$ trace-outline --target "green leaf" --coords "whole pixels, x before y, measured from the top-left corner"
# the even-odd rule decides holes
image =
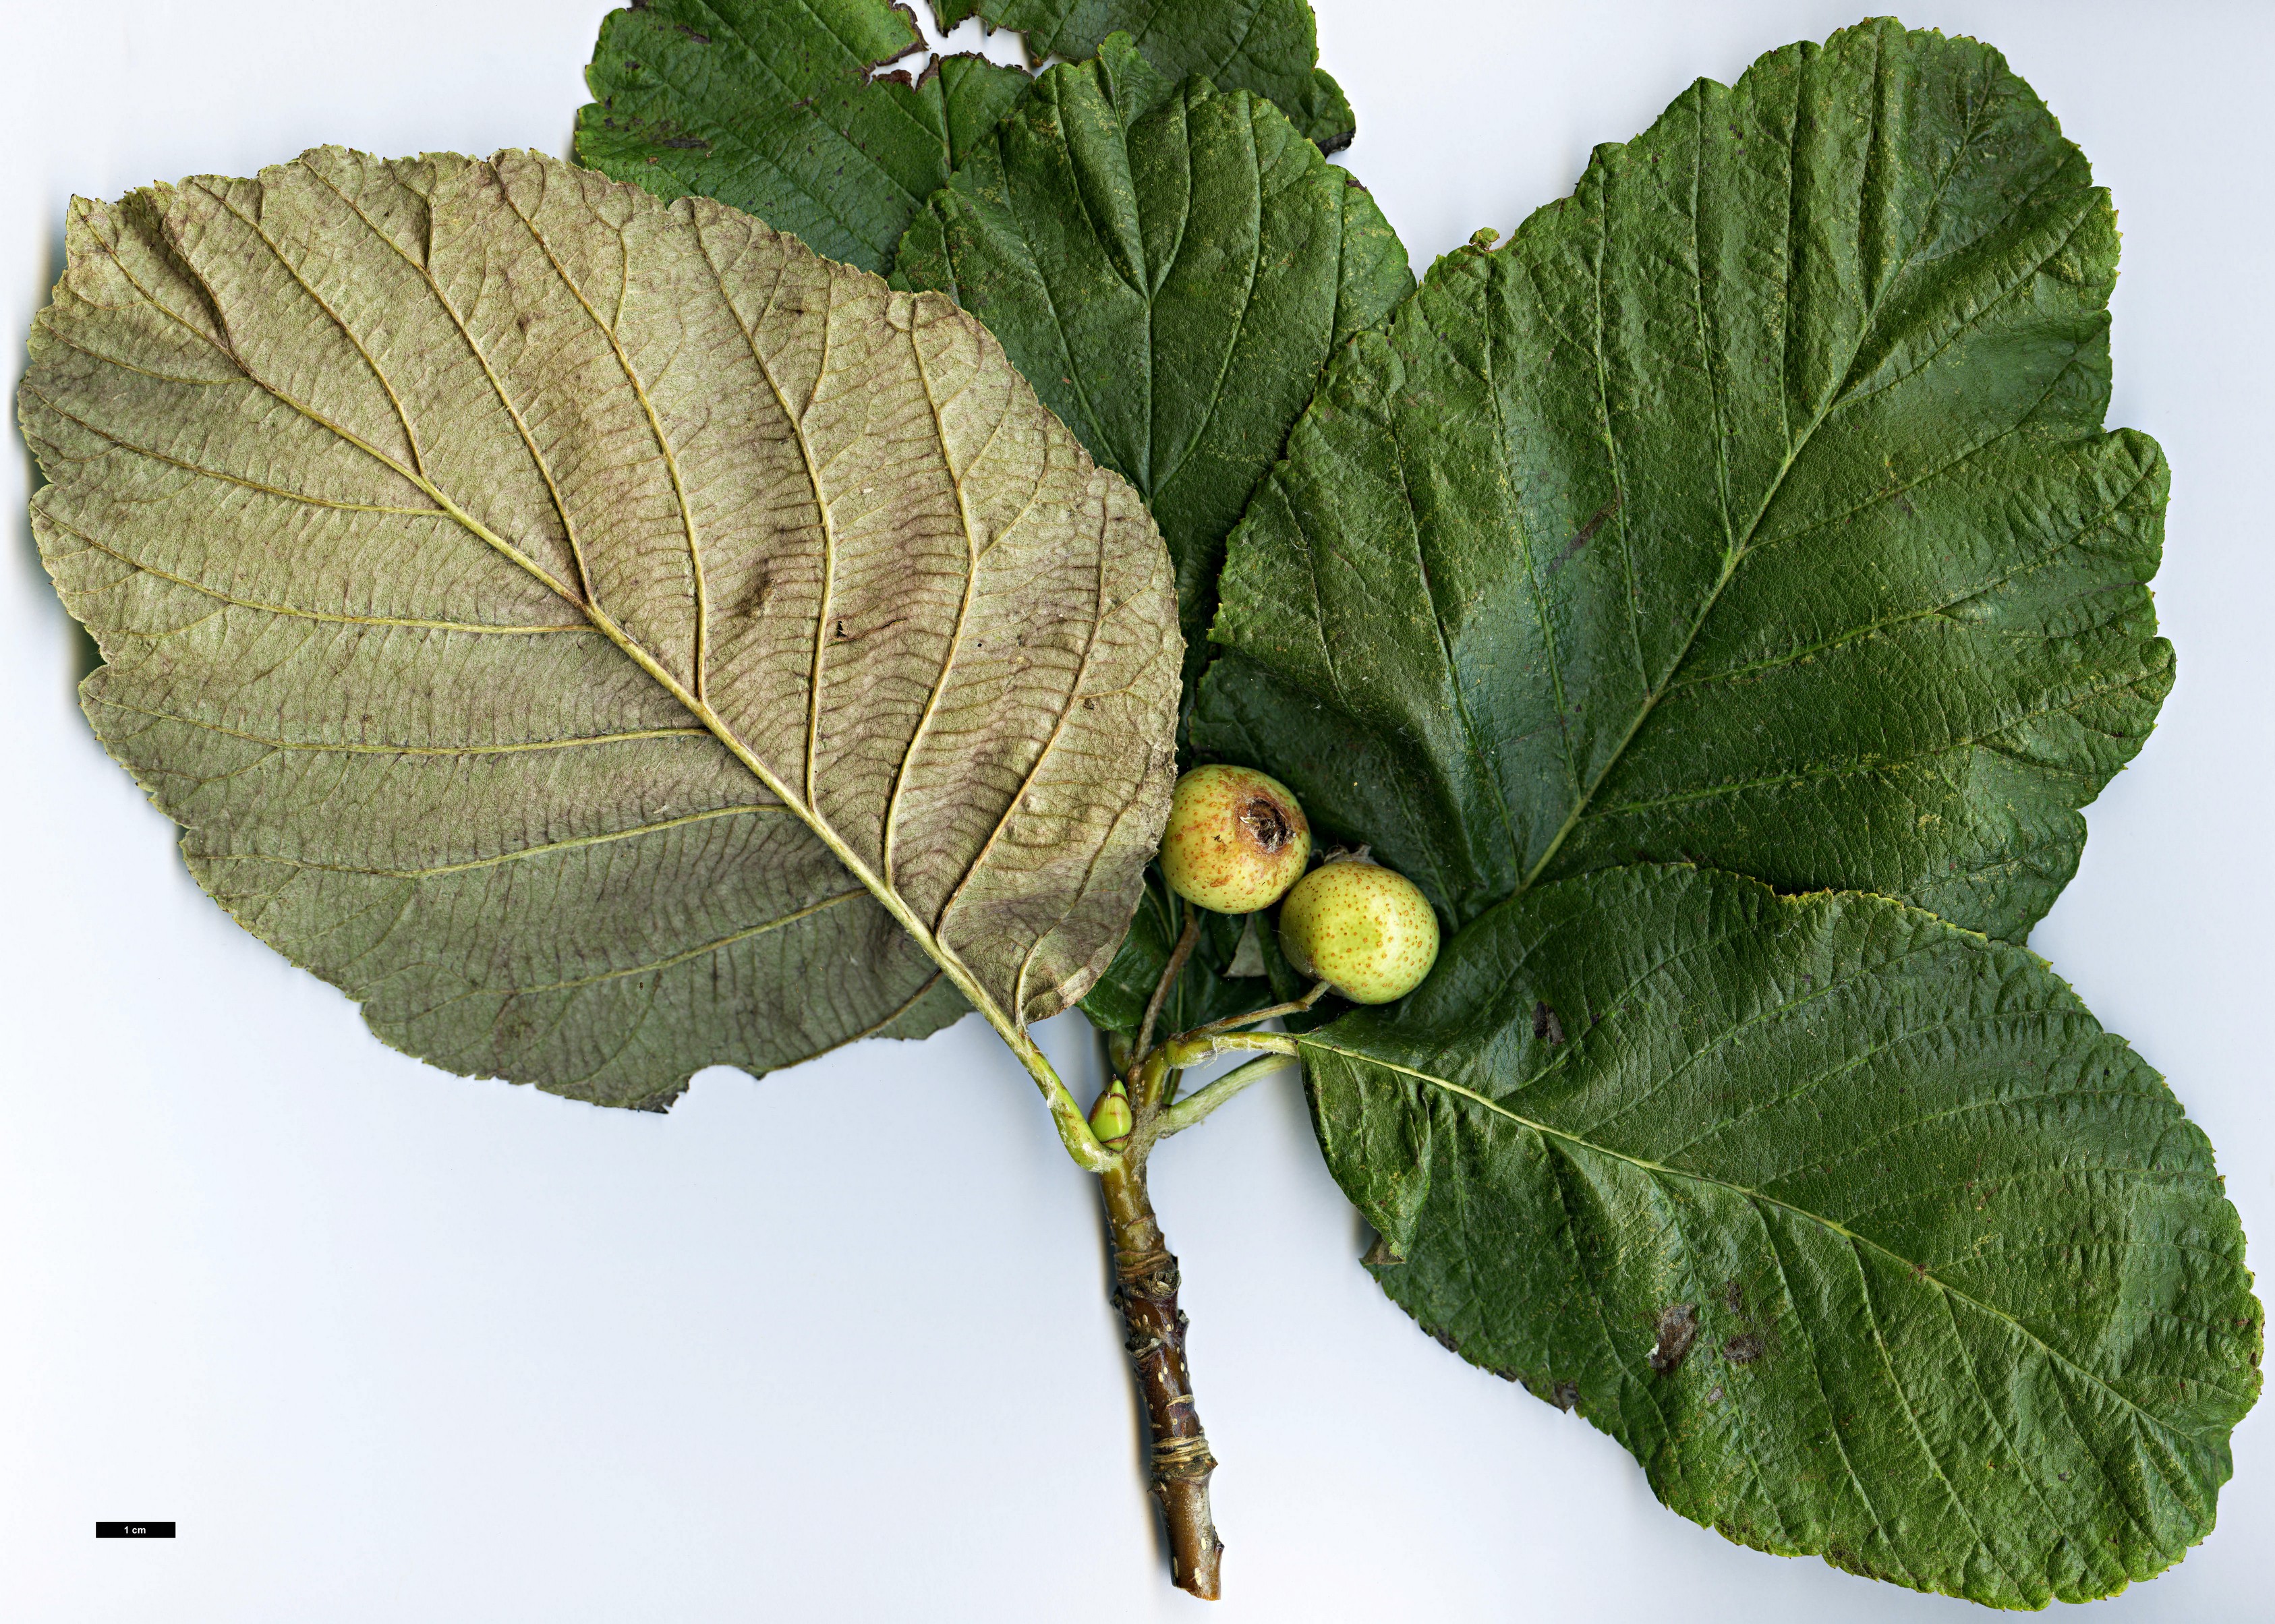
[[[913,214],[1030,87],[1028,72],[960,53],[939,58],[919,76],[871,74],[923,44],[910,12],[888,0],[650,0],[606,17],[586,78],[594,101],[579,110],[575,147],[580,162],[667,198],[706,195],[754,214],[829,256],[881,273]],[[1315,26],[1305,0],[1183,0],[1175,5],[1091,0],[1080,7],[1013,3],[985,9],[996,26],[1038,28],[1029,45],[1035,57],[1089,57],[1116,28],[1137,27],[1139,50],[1172,79],[1210,74],[1223,89],[1246,89],[1282,101],[1307,134],[1334,150],[1350,140],[1350,110],[1333,79],[1316,68]],[[944,9],[944,26],[974,13],[953,0]]]
[[[1749,1545],[1999,1605],[2102,1597],[2168,1567],[2211,1529],[2232,1429],[2257,1396],[2263,1318],[2210,1147],[2157,1076],[2033,956],[1883,898],[1854,895],[1781,898],[1750,880],[1676,867],[1612,870],[1542,888],[1487,913],[1451,944],[1431,982],[1394,1010],[1353,1012],[1302,1043],[1320,1138],[1334,1175],[1382,1234],[1372,1270],[1388,1294],[1449,1348],[1587,1418],[1631,1449],[1669,1507]]]
[[[1203,665],[1226,537],[1282,447],[1334,351],[1357,331],[1380,322],[1414,285],[1403,248],[1370,197],[1268,103],[1244,92],[1220,95],[1203,81],[1174,87],[1122,35],[1111,37],[1094,61],[1051,69],[915,219],[896,255],[894,285],[941,289],[985,321],[1040,394],[1102,464],[1130,478],[1156,517],[1177,570],[1189,692]],[[1098,1024],[1134,1034],[1182,923],[1154,875],[1158,908],[1142,913],[1114,967],[1083,1007]],[[1240,927],[1212,923],[1164,1009],[1165,1032],[1280,1001],[1268,980],[1228,975]]]
[[[1073,61],[1095,56],[1110,33],[1127,31],[1145,57],[1172,80],[1205,76],[1222,91],[1247,90],[1279,104],[1303,134],[1329,154],[1348,146],[1356,132],[1352,110],[1337,83],[1317,65],[1316,18],[1306,0],[933,0],[943,28],[977,14],[991,26],[1024,30],[1029,58],[1038,64],[1053,56]]]
[[[910,218],[966,152],[1028,89],[1028,73],[964,55],[944,57],[913,81],[905,73],[871,79],[871,72],[923,44],[911,16],[888,0],[653,0],[606,16],[586,79],[595,101],[579,110],[575,147],[580,162],[669,199],[690,194],[713,198],[758,215],[825,254],[873,271],[883,271]]]
[[[1276,108],[1244,92],[1220,94],[1200,81],[1173,87],[1120,35],[1094,61],[1047,71],[1025,102],[971,154],[912,223],[896,261],[895,284],[943,290],[986,323],[1043,397],[1101,463],[1131,480],[1156,517],[1176,566],[1190,683],[1203,661],[1226,539],[1314,392],[1329,358],[1353,333],[1379,323],[1414,287],[1403,248],[1368,193],[1297,133]]]
[[[1163,1007],[1157,1031],[1164,1037],[1278,1002],[1266,965],[1255,977],[1231,974],[1251,919],[1193,910],[1167,888],[1156,865],[1148,865],[1141,902],[1113,963],[1081,1001],[1081,1008],[1094,1026],[1134,1039],[1189,913],[1198,911],[1203,925],[1193,954]]]
[[[1846,887],[1893,895],[1997,936],[2021,940],[2074,872],[2085,832],[2079,811],[2138,748],[2173,678],[2147,585],[2160,552],[2167,471],[2152,441],[2101,428],[2110,387],[2107,308],[2119,241],[2109,200],[2039,101],[1988,47],[1878,22],[1766,55],[1732,88],[1701,79],[1636,141],[1599,149],[1574,196],[1536,213],[1501,249],[1463,248],[1440,262],[1384,336],[1363,336],[1343,354],[1231,543],[1214,636],[1240,653],[1213,667],[1191,731],[1205,754],[1258,765],[1290,784],[1328,836],[1370,842],[1458,925],[1531,885],[1633,860],[1690,858],[1795,890]]]
[[[460,1071],[495,1072],[601,1102],[661,1107],[707,1063],[766,1070],[868,1034],[920,1036],[975,1003],[1011,1041],[1087,990],[1122,935],[1168,804],[1178,659],[1169,564],[1134,491],[1092,464],[973,320],[938,296],[898,293],[711,201],[673,204],[532,153],[384,162],[328,147],[250,180],[204,178],[72,209],[66,276],[34,328],[19,412],[48,478],[33,517],[48,568],[109,661],[82,690],[97,733],[185,832],[192,872],[242,924],[355,997],[386,1041]]]

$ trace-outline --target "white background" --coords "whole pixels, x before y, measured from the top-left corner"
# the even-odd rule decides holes
[[[1201,1618],[1160,1572],[1088,1182],[1062,1158],[1030,1086],[976,1020],[917,1046],[873,1044],[763,1081],[707,1073],[668,1117],[613,1113],[426,1069],[379,1046],[345,1001],[240,932],[186,880],[165,822],[100,752],[72,700],[81,648],[40,571],[21,511],[28,464],[14,440],[0,449],[0,1616],[37,1624]],[[2275,176],[2266,119],[2275,77],[2275,7],[1921,0],[1905,19],[1991,39],[2044,96],[2115,193],[2125,232],[2112,419],[2158,435],[2175,470],[2159,609],[2181,678],[2141,758],[2095,806],[2082,872],[2032,944],[2160,1069],[2212,1138],[2263,1266],[2275,1227],[2275,1118],[2268,1083],[2275,570],[2267,540],[2275,351]],[[1323,1170],[1292,1084],[1281,1078],[1161,1153],[1155,1190],[1187,1275],[1196,1377],[1217,1452],[1231,1620],[1929,1620],[1968,1608],[1740,1549],[1657,1507],[1629,1457],[1591,1428],[1462,1363],[1421,1336],[1357,1268],[1358,1226]],[[0,332],[21,335],[57,270],[64,200],[205,170],[244,174],[324,140],[389,152],[566,147],[602,4],[565,0],[113,0],[101,6],[7,0],[10,88],[0,102]],[[1323,56],[1360,114],[1350,164],[1425,267],[1481,224],[1504,230],[1572,185],[1592,143],[1634,135],[1697,74],[1730,80],[1760,51],[1856,20],[1846,4],[1319,0]],[[2275,1421],[2264,1405],[2240,1431],[2218,1532],[2173,1574],[2093,1609],[2095,1619],[2264,1620],[2265,1540],[2275,1526]],[[177,1542],[94,1542],[92,1521],[176,1518]],[[1072,1018],[1046,1034],[1054,1054],[1087,1072],[1087,1038]]]

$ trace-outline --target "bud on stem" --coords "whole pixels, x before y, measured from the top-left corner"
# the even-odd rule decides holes
[[[1124,1084],[1117,1077],[1100,1096],[1093,1107],[1089,1120],[1092,1130],[1103,1144],[1112,1146],[1127,1138],[1133,1127],[1133,1118]]]

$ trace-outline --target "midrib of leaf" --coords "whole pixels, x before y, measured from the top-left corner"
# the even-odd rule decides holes
[[[1261,262],[1264,221],[1267,200],[1252,111],[1242,123],[1243,146],[1254,182],[1254,205],[1249,223],[1251,254],[1247,277],[1211,389],[1208,407],[1182,447],[1176,449],[1169,467],[1155,481],[1152,473],[1155,419],[1150,403],[1146,417],[1147,440],[1145,453],[1147,481],[1144,491],[1150,502],[1156,488],[1167,488],[1205,439],[1222,404],[1224,389],[1248,315],[1253,309]],[[1191,161],[1189,149],[1186,165],[1187,188],[1186,223],[1183,223],[1169,262],[1157,280],[1164,281],[1175,266],[1186,238],[1191,207]],[[1150,291],[1145,296],[1150,360],[1154,298]],[[1181,123],[1190,129],[1189,103],[1182,96],[1175,104]],[[1145,375],[1150,397],[1153,389],[1153,367],[1149,364]],[[1335,206],[1340,224],[1341,199]]]
[[[1532,1120],[1451,1080],[1307,1035],[1296,1035],[1297,1047],[1331,1054],[1358,1065],[1396,1073],[1465,1099],[1546,1138],[1554,1139],[1632,1167],[1654,1178],[1685,1181],[1723,1190],[1760,1206],[1776,1208],[1839,1236],[1852,1248],[1866,1248],[1897,1263],[1950,1297],[1965,1303],[2001,1325],[2138,1416],[2167,1439],[2193,1441],[2190,1436],[2161,1419],[2094,1371],[2068,1357],[2013,1315],[1964,1291],[1939,1277],[1925,1265],[1906,1258],[1886,1244],[1852,1230],[1830,1217],[1715,1175],[1668,1167],[1661,1162],[1608,1147],[1582,1135]]]
[[[1665,695],[1677,685],[1675,680],[1724,591],[1755,549],[1755,537],[1785,482],[1820,427],[1833,413],[1850,403],[1845,397],[1857,364],[1869,347],[1885,300],[1909,273],[1930,228],[1939,214],[1941,200],[1977,134],[1973,111],[1898,269],[1871,295],[1846,365],[1826,391],[1798,438],[1791,442],[1742,534],[1727,547],[1721,570],[1687,630],[1671,663],[1648,693],[1601,767],[1590,779],[1542,854],[1523,876],[1511,895],[1522,895],[1537,884]],[[2036,258],[2010,284],[1985,300],[1936,348],[1939,354],[1986,317],[2063,248],[2089,216],[2093,204],[2090,200],[2051,249]],[[1610,429],[1607,381],[1602,372],[1605,315],[1599,252],[1594,336],[1607,446],[1616,464],[1616,444]],[[1881,110],[1876,102],[1867,143],[1876,151],[1881,136]],[[1789,160],[1787,170],[1790,204],[1798,165]],[[1689,217],[1695,242],[1699,211],[1694,203]],[[1782,308],[1789,338],[1792,312],[1788,304]],[[1442,641],[1445,631],[1433,605],[1432,617]],[[1606,232],[1610,206],[1607,190],[1605,207]],[[1623,510],[1621,517],[1623,540],[1628,533]],[[1800,118],[1796,111],[1793,132],[1799,132]]]
[[[1470,759],[1480,771],[1479,775],[1491,786],[1500,821],[1513,857],[1520,857],[1514,818],[1498,771],[1484,744],[1455,661],[1453,647],[1437,602],[1418,524],[1411,524],[1416,568],[1432,610],[1430,617],[1441,659],[1445,661],[1460,717],[1461,732]],[[1398,472],[1401,494],[1410,514],[1417,511],[1404,446],[1394,421],[1387,434]],[[1561,674],[1556,676],[1561,721]]]
[[[436,512],[446,517],[581,613],[604,636],[694,716],[764,787],[805,822],[839,861],[911,935],[1003,1039],[1040,1085],[1063,1134],[1074,1132],[1069,1149],[1085,1141],[1095,1144],[1085,1119],[1020,1022],[1006,1012],[956,954],[945,947],[933,928],[917,916],[897,892],[872,871],[816,807],[795,795],[697,691],[691,691],[592,597],[580,597],[538,563],[471,515],[420,470],[409,467],[351,431],[260,375],[235,351],[183,319],[135,277],[109,243],[102,245],[124,278],[141,294],[146,303],[226,359],[251,382],[283,405],[412,485],[436,504]],[[668,441],[616,333],[610,331],[556,256],[535,223],[508,201],[507,205],[525,224],[561,283],[607,336],[628,380],[639,394],[655,436],[668,460],[674,460]],[[382,366],[347,323],[331,307],[311,291],[312,298],[395,398],[395,392]],[[472,351],[480,358],[481,349],[423,266],[425,280]],[[812,475],[813,461],[799,417],[789,414],[785,423]],[[557,488],[542,456],[524,431],[525,446],[558,504]],[[941,914],[942,919],[994,841],[992,834],[987,844],[967,869]],[[1086,670],[1106,601],[1101,574],[1098,616],[1094,616],[1082,668]],[[264,233],[260,238],[299,286],[307,286]],[[827,525],[827,504],[817,477],[812,493]],[[1069,707],[1062,706],[1050,741],[1054,744],[1066,721]],[[104,438],[140,454],[157,455],[107,434]],[[359,208],[357,215],[382,239],[393,243]],[[504,394],[484,357],[482,364],[503,403]],[[404,424],[406,442],[415,450],[417,442],[406,418]],[[691,551],[696,547],[692,521],[686,526]],[[714,267],[709,268],[723,300],[725,292]],[[1034,950],[1032,947],[1019,975],[1022,982]],[[201,276],[196,278],[209,299],[214,296]],[[185,257],[178,256],[186,273],[195,276]],[[1049,754],[1048,744],[1037,759],[1037,767]],[[828,625],[825,599],[821,629]],[[562,517],[565,527],[570,522],[564,506]],[[396,252],[408,261],[410,257],[397,245]],[[1079,694],[1078,677],[1070,696]],[[582,571],[582,552],[575,554]],[[675,495],[680,495],[675,472]],[[681,495],[682,511],[685,515],[684,495]]]
[[[1112,440],[1105,432],[1088,389],[1086,371],[1075,362],[1076,350],[1047,277],[1039,276],[1034,283],[1048,312],[1068,365],[1067,380],[1076,390],[1091,430],[1087,442],[1107,446]],[[954,237],[944,233],[951,278],[958,281],[955,262]],[[1130,476],[1142,495],[1151,502],[1152,491],[1138,474]],[[1039,264],[1029,242],[1029,259]],[[1021,238],[1025,241],[1025,232],[1022,227]]]
[[[735,40],[747,57],[766,76],[770,84],[769,106],[790,105],[794,100],[767,58],[732,20],[722,19],[714,8],[704,7],[717,20],[722,34]],[[901,197],[919,208],[925,199],[910,192],[860,145],[833,126],[827,126],[841,147],[851,151],[867,169],[884,179]],[[866,80],[873,70],[893,57],[867,61],[803,0],[797,4],[838,47],[858,74]],[[726,137],[749,156],[787,180],[795,178],[761,148],[739,138],[733,125],[720,126]],[[808,201],[820,202],[850,238],[865,240],[850,222],[823,198],[809,196]],[[880,99],[892,102],[902,116],[928,139],[933,132],[923,129],[912,112],[888,95]],[[691,87],[664,81],[688,103],[702,100]],[[911,25],[910,44],[901,55],[923,46],[922,34]],[[939,135],[945,150],[948,138],[945,117]],[[873,245],[878,252],[889,252],[890,242]]]

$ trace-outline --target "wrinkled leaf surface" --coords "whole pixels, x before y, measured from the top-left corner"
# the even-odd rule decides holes
[[[828,256],[882,272],[912,212],[941,184],[964,153],[1024,94],[1031,80],[1024,71],[957,54],[921,75],[870,76],[873,69],[907,55],[923,43],[911,16],[889,0],[654,0],[607,14],[586,78],[595,102],[579,110],[575,147],[580,162],[667,198],[705,195],[756,215]]]
[[[894,283],[944,290],[987,324],[1040,394],[1101,463],[1128,476],[1146,498],[1176,563],[1189,693],[1201,669],[1227,535],[1313,394],[1329,356],[1355,332],[1380,322],[1414,286],[1403,248],[1372,200],[1267,102],[1192,81],[1175,87],[1119,34],[1092,62],[1052,68],[914,220],[896,257]],[[1228,975],[1240,926],[1207,928],[1165,1011],[1166,1031],[1277,1001],[1269,981]],[[1176,934],[1169,909],[1151,930],[1143,912],[1107,978],[1084,1007],[1096,1022],[1133,1031]]]
[[[2158,1077],[2033,956],[1878,896],[1782,897],[1737,876],[1657,867],[1612,870],[1542,888],[1488,912],[1450,945],[1432,979],[1394,1010],[1354,1012],[1302,1041],[1321,1142],[1335,1175],[1384,1237],[1369,1260],[1386,1291],[1461,1356],[1582,1415],[1632,1449],[1670,1507],[1750,1545],[1827,1559],[1870,1575],[2009,1607],[2100,1597],[2165,1568],[2209,1530],[2230,1463],[2228,1434],[2257,1395],[2263,1318],[2210,1147]]]
[[[944,28],[976,14],[991,26],[1023,30],[1030,59],[1039,64],[1051,57],[1079,61],[1096,54],[1109,34],[1127,31],[1147,58],[1171,80],[1204,76],[1222,91],[1247,90],[1278,104],[1304,136],[1330,154],[1348,145],[1356,132],[1352,109],[1334,79],[1317,65],[1316,19],[1306,0],[934,0],[934,11]]]
[[[654,0],[608,14],[586,75],[594,102],[579,111],[576,145],[579,161],[663,196],[705,195],[748,211],[831,257],[881,273],[912,215],[1030,87],[1028,72],[959,53],[939,58],[920,75],[872,73],[923,44],[911,14],[890,0]],[[1349,140],[1349,112],[1333,80],[1317,69],[1312,16],[1304,0],[1208,0],[1171,7],[1113,3],[1031,9],[1054,42],[1038,51],[1085,58],[1116,28],[1140,29],[1142,51],[1171,79],[1213,73],[1221,87],[1294,96],[1296,115],[1332,147]],[[949,26],[971,11],[948,7]]]
[[[986,324],[1043,397],[1100,462],[1129,478],[1148,502],[1176,563],[1190,678],[1198,672],[1228,534],[1284,446],[1289,427],[1311,399],[1326,361],[1351,334],[1379,323],[1414,287],[1403,249],[1369,194],[1298,134],[1276,108],[1245,93],[1219,94],[1204,83],[1170,84],[1119,35],[1095,61],[1047,71],[1026,100],[964,159],[949,184],[916,216],[896,259],[895,284],[942,290]]]
[[[2087,804],[2145,737],[2173,675],[2147,587],[2160,550],[2166,467],[2145,435],[2101,429],[2110,387],[2107,306],[2119,243],[2110,200],[2037,96],[1985,46],[1877,23],[1765,56],[1732,88],[1700,80],[1642,138],[1598,151],[1574,196],[1535,213],[1504,246],[1442,260],[1384,336],[1362,336],[1340,360],[1231,544],[1215,635],[1240,654],[1214,665],[1192,732],[1205,752],[1261,766],[1296,789],[1316,825],[1373,846],[1458,924],[1531,884],[1639,858],[1698,860],[1796,890],[1841,886],[1897,895],[1988,933],[2021,940],[2075,869]]]
[[[179,823],[193,872],[249,929],[356,997],[388,1041],[459,1071],[494,1072],[611,1104],[662,1105],[708,1062],[765,1070],[867,1034],[921,1035],[977,1001],[1007,1031],[1064,1008],[1111,960],[1168,806],[1179,649],[1168,559],[1134,492],[1085,454],[973,320],[938,296],[902,294],[707,200],[674,204],[534,154],[393,161],[322,148],[252,180],[201,178],[72,209],[65,277],[35,327],[21,418],[49,480],[33,516],[48,567],[106,655],[83,700],[102,739]]]

